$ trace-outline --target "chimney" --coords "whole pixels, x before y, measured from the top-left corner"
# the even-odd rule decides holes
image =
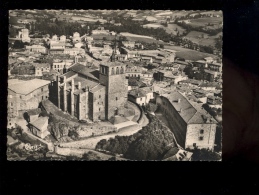
[[[81,82],[78,82],[78,88],[80,91],[81,87]]]
[[[182,111],[182,108],[181,107],[179,113],[183,112]]]
[[[178,103],[182,102],[181,101],[180,97],[178,100]]]

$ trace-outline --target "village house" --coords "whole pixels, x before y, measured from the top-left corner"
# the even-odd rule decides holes
[[[68,68],[72,65],[74,61],[71,59],[53,59],[52,69],[57,71],[58,72],[64,73],[63,72],[63,70]]]
[[[171,82],[173,84],[178,84],[179,81],[187,80],[189,78],[185,75],[181,74],[174,74],[172,73],[174,72],[170,71],[159,70],[157,73],[157,75],[155,79],[159,81],[164,81]]]
[[[116,56],[118,61],[127,61],[128,59],[126,54],[117,54]]]
[[[93,35],[98,34],[102,34],[109,35],[109,30],[105,30],[104,27],[99,27],[95,30],[92,30],[92,33]]]
[[[72,56],[74,56],[80,54],[84,54],[85,53],[84,49],[75,47],[73,48],[65,48],[64,50],[64,54],[68,54]]]
[[[122,41],[122,44],[124,47],[134,49],[135,47],[135,42],[133,41]]]
[[[31,52],[40,53],[47,53],[47,48],[43,47],[45,46],[39,45],[34,45],[28,46],[26,45],[25,47],[27,51]]]
[[[143,88],[139,88],[131,90],[128,93],[128,99],[140,105],[140,106],[144,106],[148,104],[150,100],[154,98],[153,95],[152,87],[141,87]]]
[[[215,91],[217,86],[218,86],[218,84],[213,82],[205,82],[207,83],[204,82],[200,84],[199,87],[204,90],[209,91]]]
[[[22,29],[19,31],[17,36],[15,37],[21,40],[23,42],[30,42],[29,31],[29,30],[25,28],[23,29]]]
[[[41,109],[39,108],[34,108],[36,109],[31,109],[26,111],[25,113],[27,113],[28,117],[28,122],[32,122],[38,119],[39,116],[41,112]]]
[[[50,42],[50,50],[58,49],[63,50],[65,49],[65,43],[61,42]]]
[[[126,76],[129,77],[140,77],[142,74],[142,68],[138,66],[126,66]]]
[[[50,81],[43,80],[39,79],[25,80],[11,79],[9,80],[8,81],[8,113],[10,113],[13,117],[20,116],[27,110],[38,108],[39,104],[41,101],[49,98],[49,88],[48,88]]]
[[[121,47],[121,53],[127,55],[128,59],[136,59],[150,63],[156,62],[157,63],[165,63],[170,62],[170,63],[174,62],[175,54],[176,53],[168,50],[131,50],[124,47]]]
[[[79,33],[78,32],[74,32],[76,33],[73,33],[73,39],[72,37],[73,43],[80,42],[81,42],[81,38]]]
[[[39,117],[39,118],[32,122],[30,122],[29,128],[32,133],[33,134],[42,139],[43,139],[48,135],[51,133],[49,132],[47,126],[48,128],[48,117]]]
[[[194,102],[190,103],[180,92],[175,91],[170,93],[159,95],[156,96],[156,104],[158,105],[159,109],[168,120],[171,127],[173,127],[173,132],[176,138],[177,143],[184,149],[188,148],[192,149],[195,147],[208,149],[212,150],[214,149],[215,137],[217,121],[204,110],[202,109],[200,105]]]
[[[192,79],[186,79],[188,80],[183,80],[178,82],[178,84],[182,85],[182,84],[191,86],[196,87],[197,87],[203,82],[198,80]]]
[[[218,63],[214,62],[216,63],[209,63],[208,65],[208,69],[214,71],[218,72],[222,72],[222,64]]]
[[[33,64],[35,68],[35,76],[42,76],[44,72],[49,72],[50,70],[50,64],[46,63],[35,63]]]
[[[222,108],[222,99],[218,97],[212,96],[208,96],[207,98],[207,102],[206,102],[209,107],[212,108]]]

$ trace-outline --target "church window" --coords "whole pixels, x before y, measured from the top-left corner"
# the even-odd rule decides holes
[[[119,74],[119,67],[117,67],[116,70],[116,74]]]
[[[111,76],[112,75],[116,74],[114,72],[114,68],[112,68],[111,72]]]

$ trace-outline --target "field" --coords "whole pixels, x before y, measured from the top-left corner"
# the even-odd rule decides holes
[[[176,53],[176,57],[183,58],[186,60],[190,60],[195,61],[200,60],[206,57],[210,57],[217,58],[215,55],[201,52],[185,48],[184,48],[177,46],[173,46],[165,45],[164,48],[167,49],[171,49],[177,51]]]
[[[201,45],[210,46],[208,45],[214,46],[215,42],[215,40],[213,40],[217,37],[214,37],[208,36],[208,34],[201,32],[195,31],[191,31],[191,32],[187,34],[184,38],[185,38],[192,41],[193,42],[198,44]]]
[[[152,37],[149,38],[145,36],[130,34],[126,34],[122,33],[122,35],[126,37],[128,41],[142,42],[151,43],[156,43],[161,44],[161,42],[157,40],[152,38]],[[94,39],[95,40],[103,40],[103,37],[106,37],[107,40],[110,41],[115,39],[115,36],[113,35],[97,34],[96,35],[92,35],[92,36]]]
[[[181,27],[176,24],[168,24],[168,27],[165,27],[166,32],[170,34],[171,33],[174,35],[176,35],[177,32],[175,31],[176,27],[178,31],[179,31],[180,35],[183,34],[184,30],[185,32],[185,29]]]
[[[148,24],[142,26],[145,28],[162,28],[164,27],[160,24],[156,23],[152,24]]]
[[[203,27],[207,25],[208,23],[213,24],[220,24],[223,20],[223,18],[222,17],[216,18],[218,17],[209,17],[205,18],[191,19],[190,20],[189,26],[190,25],[194,27],[197,27],[201,26]]]
[[[177,18],[180,17],[188,15],[188,14],[194,12],[192,11],[171,11],[174,13],[172,15]]]
[[[185,32],[185,29],[176,24],[168,24],[168,26],[166,27],[162,25],[159,23],[150,23],[152,24],[147,24],[142,27],[149,28],[160,28],[165,29],[165,31],[169,34],[177,35],[177,31],[175,31],[176,27],[177,29],[180,33],[180,35],[183,34],[184,30]]]
[[[92,34],[94,35],[90,35],[92,36],[94,40],[103,40],[103,37],[105,37],[107,38],[105,39],[110,41],[115,39],[115,36],[114,35],[100,34]]]

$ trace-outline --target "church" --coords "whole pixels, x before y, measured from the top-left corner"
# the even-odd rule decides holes
[[[106,62],[101,62],[99,70],[89,68],[81,64],[74,64],[62,75],[57,76],[57,79],[51,83],[50,97],[52,102],[60,109],[65,112],[66,112],[80,120],[85,119],[89,119],[93,121],[102,120],[112,120],[113,117],[117,115],[124,115],[125,107],[127,103],[128,81],[126,78],[126,66],[124,63],[116,61],[115,53],[113,53],[110,60]]]

